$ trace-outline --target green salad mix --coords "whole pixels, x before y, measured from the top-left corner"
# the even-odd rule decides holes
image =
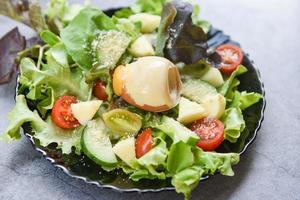
[[[33,136],[43,148],[55,142],[63,154],[69,154],[74,150],[77,155],[84,154],[107,171],[121,169],[134,181],[145,179],[170,179],[177,192],[184,194],[187,200],[202,177],[218,173],[228,176],[234,176],[232,166],[239,162],[239,153],[218,153],[218,149],[225,140],[233,144],[242,136],[246,127],[243,115],[243,111],[262,99],[262,95],[254,92],[238,91],[239,75],[247,73],[247,68],[242,65],[243,53],[239,47],[232,45],[222,45],[213,50],[214,57],[208,50],[207,37],[211,25],[207,22],[199,19],[199,6],[188,1],[140,0],[130,7],[117,10],[113,16],[109,16],[103,11],[88,4],[80,5],[69,5],[66,0],[51,0],[48,9],[43,14],[37,4],[29,3],[29,17],[36,13],[27,23],[36,29],[41,41],[18,53],[19,69],[18,89],[16,96],[16,105],[9,115],[9,124],[6,131],[2,136],[2,140],[9,141],[20,139],[20,128],[25,124],[30,124]],[[14,13],[3,13],[15,18]]]

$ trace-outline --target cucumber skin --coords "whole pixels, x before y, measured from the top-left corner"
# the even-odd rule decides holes
[[[118,162],[112,163],[105,162],[99,159],[91,153],[90,153],[85,144],[84,139],[84,135],[86,134],[86,130],[87,128],[86,126],[84,130],[83,131],[83,135],[82,133],[80,144],[81,142],[81,147],[83,152],[86,156],[97,164],[105,167],[114,167],[116,166]]]

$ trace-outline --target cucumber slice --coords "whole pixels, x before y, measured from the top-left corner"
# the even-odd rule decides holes
[[[205,82],[204,81],[192,79],[193,80],[189,80],[183,84],[182,95],[187,98],[200,104],[209,96],[214,96],[218,94],[216,88]]]
[[[116,165],[117,161],[116,157],[113,151],[112,145],[110,141],[108,133],[104,123],[101,118],[96,120],[93,120],[88,123],[86,128],[85,129],[83,134],[81,140],[82,149],[86,156],[87,156],[96,163],[105,167],[111,167]]]
[[[108,127],[114,132],[120,135],[121,137],[126,136],[135,136],[141,128],[142,124],[142,117],[136,114],[126,110],[122,109],[115,109],[103,114],[103,119],[107,127]]]

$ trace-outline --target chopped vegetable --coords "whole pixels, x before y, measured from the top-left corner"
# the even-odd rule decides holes
[[[103,114],[103,119],[107,127],[121,136],[132,135],[136,135],[141,128],[142,124],[142,118],[138,115],[136,114],[123,109],[115,109]]]
[[[100,81],[96,81],[95,85],[94,83],[93,91],[93,95],[99,99],[100,100],[106,101],[108,98],[108,96],[105,89],[105,85]]]
[[[198,120],[192,124],[191,130],[195,132],[200,138],[200,140],[197,144],[197,146],[206,151],[212,151],[216,149],[223,142],[224,138],[224,126],[222,122],[218,120],[210,118],[204,118],[200,120]]]
[[[77,103],[77,101],[76,97],[70,96],[62,96],[64,97],[60,97],[55,103],[52,109],[51,116],[52,121],[58,126],[61,128],[66,129],[73,129],[79,126],[80,125],[76,118],[74,116],[72,112],[71,105]]]
[[[243,59],[243,55],[242,51],[239,47],[232,45],[226,44],[228,45],[222,45],[217,48],[216,51],[221,57],[222,59],[222,61],[220,65],[220,69],[223,73],[228,74],[229,74],[236,70],[237,67],[241,64]]]
[[[143,131],[138,135],[138,136],[136,140],[135,146],[136,156],[138,158],[140,158],[152,149],[152,131],[151,129],[147,129]]]

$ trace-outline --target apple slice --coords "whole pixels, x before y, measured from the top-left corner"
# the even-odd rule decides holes
[[[204,99],[202,104],[206,111],[208,115],[208,117],[218,119],[224,114],[226,105],[226,101],[225,97],[219,94],[216,95],[208,96]]]
[[[177,120],[183,124],[188,124],[193,122],[199,119],[203,118],[207,116],[207,114],[204,107],[201,105],[195,102],[193,102],[183,97],[181,97],[181,99],[179,103],[179,114]]]
[[[92,100],[94,101],[80,102],[75,104],[71,104],[71,109],[74,116],[79,122],[82,125],[86,125],[94,116],[98,110],[102,103],[102,101],[100,100]]]
[[[119,141],[113,148],[113,152],[123,161],[128,165],[132,167],[132,166],[136,160],[135,145],[135,138],[133,137],[129,137],[129,138]]]

